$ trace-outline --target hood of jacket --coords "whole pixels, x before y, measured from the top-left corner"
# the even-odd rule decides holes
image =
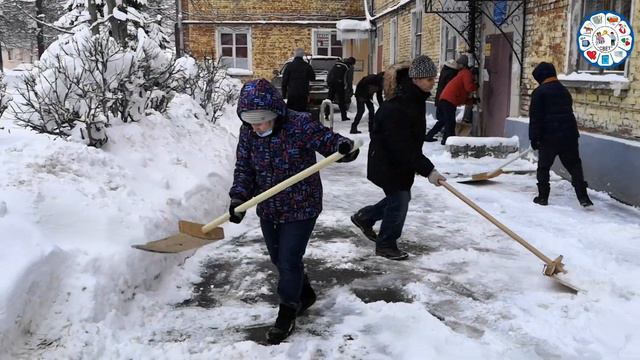
[[[541,62],[533,70],[532,74],[534,78],[539,84],[543,83],[545,79],[552,77],[556,77],[557,75],[556,70],[553,64],[545,62]]]
[[[241,89],[238,101],[237,109],[237,113],[240,119],[242,119],[241,114],[246,111],[253,110],[268,110],[278,114],[278,118],[283,119],[287,113],[286,105],[279,91],[266,79],[258,79],[246,83]]]

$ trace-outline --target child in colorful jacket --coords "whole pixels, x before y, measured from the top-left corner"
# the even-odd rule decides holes
[[[242,121],[239,139],[233,185],[230,191],[231,202],[229,210],[232,222],[239,223],[245,215],[234,211],[237,206],[316,163],[316,151],[326,157],[338,151],[347,155],[338,161],[345,162],[353,161],[358,156],[358,150],[352,152],[353,142],[312,120],[310,113],[295,111],[287,108],[278,91],[265,78],[249,82],[242,88],[236,112]],[[320,176],[317,172],[257,205],[257,213],[270,257],[279,272],[278,293],[281,302],[276,323],[267,333],[267,341],[277,344],[290,335],[295,325],[295,318],[315,302],[316,296],[305,273],[302,259],[317,218],[322,210],[322,186]]]

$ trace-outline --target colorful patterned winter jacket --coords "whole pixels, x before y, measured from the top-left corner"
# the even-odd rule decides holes
[[[240,131],[233,185],[229,193],[230,197],[245,201],[311,166],[316,163],[316,151],[326,157],[336,152],[342,142],[352,142],[347,138],[336,134],[316,121],[312,120],[310,113],[293,111],[287,108],[278,91],[265,78],[246,83],[241,91],[237,109],[238,115],[247,110],[270,110],[278,114],[272,135],[265,137],[259,137],[248,123],[243,122]],[[322,209],[322,187],[320,175],[317,173],[286,189],[258,205],[257,214],[262,219],[279,223],[298,221],[317,217]]]

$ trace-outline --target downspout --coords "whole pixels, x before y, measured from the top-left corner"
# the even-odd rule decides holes
[[[182,4],[182,0],[176,0],[176,7],[177,11],[176,16],[176,27],[177,25],[176,34],[176,56],[181,57],[184,52],[184,46],[183,25],[182,21],[183,19]]]

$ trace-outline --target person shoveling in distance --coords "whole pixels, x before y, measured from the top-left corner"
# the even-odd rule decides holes
[[[556,157],[559,157],[563,165],[571,175],[571,181],[580,204],[585,207],[594,205],[587,194],[588,185],[584,178],[578,143],[579,135],[576,118],[573,113],[571,94],[557,78],[556,70],[552,63],[542,62],[534,68],[532,75],[540,85],[531,93],[531,101],[529,109],[529,136],[533,149],[539,150],[537,177],[538,195],[533,199],[534,203],[545,206],[548,202],[550,190],[549,173]]]
[[[309,113],[289,111],[276,89],[267,80],[259,79],[245,84],[240,93],[237,112],[242,122],[237,150],[237,157],[232,187],[229,193],[231,200],[229,210],[230,222],[241,223],[245,213],[235,210],[239,205],[284,180],[316,164],[316,152],[328,157],[337,151],[345,155],[338,162],[351,162],[357,157],[359,150],[351,152],[353,145],[352,141],[333,132],[312,119]],[[277,292],[280,298],[279,312],[275,324],[267,333],[267,341],[276,344],[288,337],[295,327],[295,318],[315,302],[316,295],[304,270],[303,255],[317,219],[322,209],[322,186],[319,173],[314,174],[290,186],[258,205],[257,210],[261,228],[272,263],[276,266],[279,276]]]

